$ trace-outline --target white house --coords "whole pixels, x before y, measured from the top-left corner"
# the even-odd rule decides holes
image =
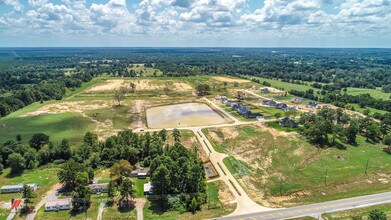
[[[149,183],[145,183],[144,186],[144,195],[151,195],[153,192],[153,188],[151,182],[147,182]]]
[[[47,201],[45,205],[45,211],[54,211],[65,210],[69,210],[71,207],[71,199],[69,198],[64,198],[62,199],[58,199]]]
[[[21,192],[23,188],[23,184],[21,182],[20,184],[14,185],[5,185],[0,188],[1,193],[16,193]],[[34,184],[27,184],[27,186],[29,186],[34,192],[37,188],[37,184],[33,183]]]

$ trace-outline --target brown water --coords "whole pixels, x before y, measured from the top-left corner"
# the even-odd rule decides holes
[[[205,104],[197,103],[187,103],[183,104],[179,104],[163,106],[151,108],[146,110],[147,119],[148,127],[153,128],[173,128],[193,126],[209,125],[222,124],[226,122],[220,115],[213,111],[210,107]]]

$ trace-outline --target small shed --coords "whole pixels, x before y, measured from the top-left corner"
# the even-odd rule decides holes
[[[144,195],[149,195],[153,194],[153,187],[151,182],[147,182],[149,183],[145,183],[144,186]]]

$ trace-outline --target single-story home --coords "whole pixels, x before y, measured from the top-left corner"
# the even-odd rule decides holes
[[[290,111],[297,111],[297,109],[296,108],[291,106],[286,106],[288,107],[281,109],[285,112]]]
[[[51,200],[46,202],[45,207],[45,211],[54,211],[65,210],[69,210],[71,207],[71,199],[69,198],[65,198],[61,199],[57,199]]]
[[[262,104],[265,105],[274,106],[278,103],[273,100],[262,100]]]
[[[267,88],[262,88],[260,91],[260,92],[265,93],[270,93],[269,89]]]
[[[291,102],[297,104],[301,104],[299,103],[303,102],[303,98],[299,97],[296,97],[292,99]]]
[[[14,185],[5,185],[0,188],[1,193],[16,193],[21,192],[23,188],[23,184],[21,182],[20,184]],[[29,186],[34,192],[37,188],[37,184],[33,183],[34,184],[27,184],[27,186]]]
[[[88,187],[92,190],[90,191],[94,194],[99,194],[104,193],[108,191],[108,183],[105,183],[101,184],[89,184]]]
[[[149,195],[153,194],[153,187],[151,182],[147,182],[149,183],[145,183],[144,186],[144,195]]]
[[[284,103],[277,103],[275,106],[275,108],[283,110],[284,109],[288,107],[288,105]]]
[[[317,108],[318,103],[314,101],[309,101],[306,106],[309,108]]]
[[[141,168],[134,170],[131,172],[131,177],[136,177],[140,179],[145,179],[148,175],[149,177],[149,170],[150,169],[146,168],[141,167]]]
[[[263,117],[264,116],[260,113],[254,113],[250,111],[247,112],[242,115],[246,118],[253,118],[262,119]]]
[[[288,127],[288,124],[290,128],[291,127],[295,128],[299,126],[299,124],[295,121],[292,119],[289,120],[289,119],[285,117],[286,118],[284,118],[280,121],[279,125],[284,127]]]
[[[238,112],[238,113],[243,115],[251,111],[249,107],[245,106],[244,105],[240,103],[240,104],[235,105],[233,108],[234,110]]]

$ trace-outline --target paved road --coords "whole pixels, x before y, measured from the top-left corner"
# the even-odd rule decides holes
[[[34,220],[35,216],[38,211],[46,202],[47,201],[57,199],[56,192],[57,194],[58,189],[62,187],[62,184],[58,183],[54,185],[46,195],[35,207],[32,213],[28,214],[26,218],[26,220]]]
[[[391,203],[391,191],[386,193],[376,194],[345,199],[338,200],[327,202],[308,205],[289,208],[279,209],[271,211],[262,212],[258,212],[249,214],[230,216],[219,218],[215,218],[221,220],[229,220],[233,219],[244,220],[267,220],[284,219],[300,217],[305,216],[316,216],[322,213],[332,212],[369,206],[378,204]]]
[[[234,212],[229,215],[235,215],[244,214],[250,212],[255,212],[273,210],[262,206],[256,203],[250,199],[244,190],[241,186],[226,167],[223,162],[223,159],[229,155],[225,154],[216,152],[211,144],[207,138],[203,133],[200,128],[197,129],[192,129],[201,144],[204,149],[204,151],[208,153],[211,162],[220,176],[220,178],[228,187],[235,199],[237,206]]]

